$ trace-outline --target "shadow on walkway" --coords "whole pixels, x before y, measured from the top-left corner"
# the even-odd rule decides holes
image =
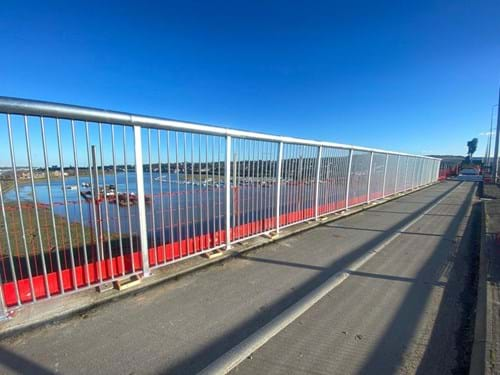
[[[55,373],[36,363],[12,351],[7,350],[4,346],[0,346],[0,364],[12,370],[13,372],[21,374],[53,375]]]
[[[263,326],[289,307],[305,296],[336,273],[344,269],[356,260],[379,245],[389,237],[400,230],[406,225],[419,216],[456,187],[459,183],[450,183],[444,191],[437,190],[440,194],[413,213],[401,220],[386,231],[381,232],[376,237],[360,246],[334,262],[326,268],[296,264],[246,256],[245,259],[275,264],[279,266],[306,267],[316,269],[321,272],[296,288],[292,288],[289,294],[276,301],[251,318],[207,344],[197,352],[191,354],[183,360],[176,363],[169,364],[163,371],[167,374],[182,374],[198,372]],[[463,214],[467,207],[465,201],[463,205]],[[413,319],[421,313],[419,309]],[[412,330],[406,333],[411,334]],[[451,229],[456,231],[456,227]]]
[[[464,260],[464,253],[469,251],[466,238],[461,243],[459,249],[451,250],[450,238],[454,238],[458,235],[462,223],[467,214],[474,196],[475,188],[471,185],[470,190],[462,203],[457,213],[430,256],[417,275],[416,282],[412,283],[399,308],[384,334],[379,340],[374,351],[369,355],[360,372],[364,374],[387,373],[396,373],[401,370],[413,372],[416,368],[400,368],[404,361],[406,345],[415,338],[417,326],[424,313],[433,288],[446,270],[449,263],[453,265],[450,277],[445,285],[444,295],[434,327],[434,331],[421,362],[409,364],[418,367],[418,372],[422,374],[441,374],[455,368],[455,356],[450,353],[456,344],[448,330],[452,328],[455,333],[457,321],[460,317],[456,310],[460,308],[457,304],[457,296],[463,288],[460,274],[466,266]],[[470,215],[467,221],[466,232],[471,232],[475,215]],[[419,341],[417,345],[426,345]]]

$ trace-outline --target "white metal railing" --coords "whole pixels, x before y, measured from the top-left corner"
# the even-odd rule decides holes
[[[216,249],[228,248],[234,243],[328,214],[435,182],[438,178],[440,159],[342,144],[270,135],[178,121],[46,102],[0,97],[0,182],[0,236],[2,299],[4,313],[17,306],[70,293],[135,274],[149,275],[153,269]]]

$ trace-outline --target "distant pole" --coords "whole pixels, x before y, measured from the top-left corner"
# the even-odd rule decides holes
[[[491,109],[490,128],[488,135],[488,141],[486,149],[485,158],[485,165],[488,165],[490,169],[489,168],[490,175],[492,172],[492,167],[493,169],[492,160],[492,154],[491,156],[492,151],[491,147],[492,145],[493,131],[493,125],[494,119],[495,109],[498,105],[499,104],[494,104]]]
[[[499,90],[499,102],[497,114],[497,124],[496,135],[495,148],[493,164],[494,169],[493,172],[493,181],[496,183],[498,180],[498,165],[499,149],[500,127],[500,88]]]

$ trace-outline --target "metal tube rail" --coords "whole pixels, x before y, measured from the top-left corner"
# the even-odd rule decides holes
[[[330,142],[317,141],[291,137],[271,135],[197,123],[154,117],[98,109],[80,106],[0,96],[0,112],[23,115],[43,116],[48,117],[115,124],[175,130],[180,130],[213,135],[237,137],[305,145],[331,147],[359,151],[374,152],[417,157],[436,160],[441,160],[436,158],[405,153]]]

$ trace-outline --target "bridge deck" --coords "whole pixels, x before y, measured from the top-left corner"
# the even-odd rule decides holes
[[[249,254],[105,306],[83,316],[0,342],[0,373],[21,369],[25,371],[75,373],[196,373],[284,311],[339,271],[386,240],[441,199],[440,203],[303,315],[274,337],[236,368],[233,373],[375,373],[400,372],[444,373],[462,366],[455,359],[464,357],[463,336],[465,288],[470,279],[469,268],[472,255],[464,232],[470,219],[475,186],[470,183],[445,182],[355,215],[264,247]]]

